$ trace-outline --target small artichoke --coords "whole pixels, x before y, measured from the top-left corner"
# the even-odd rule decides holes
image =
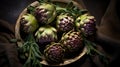
[[[56,23],[58,30],[65,32],[67,32],[73,29],[74,27],[74,21],[73,17],[68,15],[69,14],[59,14],[61,15],[57,16],[57,23]]]
[[[53,4],[45,3],[41,3],[40,5],[35,8],[35,16],[40,24],[48,24],[52,22],[56,16],[56,8]]]
[[[57,31],[54,27],[48,26],[43,26],[45,27],[40,27],[35,34],[36,40],[39,44],[45,44],[56,41],[57,39]]]
[[[57,63],[59,63],[63,61],[65,50],[60,43],[53,43],[48,46],[47,44],[47,48],[44,50],[44,54],[46,58],[46,60],[50,63],[54,63],[52,64]]]
[[[90,16],[87,14],[83,14],[85,15],[82,15],[77,18],[75,23],[77,28],[81,30],[86,36],[89,36],[95,34],[96,30],[96,27],[95,20],[94,16]]]
[[[39,26],[37,21],[35,17],[31,14],[27,14],[23,15],[20,21],[21,26],[21,30],[22,30],[26,33],[30,33],[35,32],[35,31]]]
[[[82,48],[83,44],[82,42],[82,38],[80,34],[80,32],[70,31],[68,33],[62,36],[62,41],[63,45],[66,49],[67,52],[73,52],[77,51]]]

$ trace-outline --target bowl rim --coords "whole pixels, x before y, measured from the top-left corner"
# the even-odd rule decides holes
[[[44,60],[40,62],[41,64],[49,66],[62,66],[70,64],[78,60],[84,56],[86,54],[87,50],[86,46],[85,45],[79,55],[74,58],[71,58],[64,61],[63,63],[57,64],[53,65],[55,64],[51,65],[50,65]],[[26,13],[27,9],[26,7],[20,14],[18,17],[17,22],[16,20],[15,31],[15,36],[18,41],[17,42],[17,46],[20,47],[21,47],[23,42],[24,42],[21,37],[20,32],[20,20],[22,15]],[[74,2],[72,3],[80,9],[83,9],[85,7],[76,1],[72,1]],[[54,1],[63,3],[67,3],[71,0],[51,0]],[[35,6],[39,5],[39,2],[37,1],[35,1],[30,4],[31,6]],[[83,6],[83,7],[82,8],[82,6]]]

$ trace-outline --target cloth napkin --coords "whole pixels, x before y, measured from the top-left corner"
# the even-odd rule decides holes
[[[0,67],[22,67],[20,62],[18,58],[17,47],[15,43],[10,42],[10,40],[15,38],[14,35],[14,25],[8,23],[8,22],[1,20],[0,21]]]

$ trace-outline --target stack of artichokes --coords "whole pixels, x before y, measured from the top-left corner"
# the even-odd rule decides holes
[[[39,46],[45,46],[43,50],[40,49],[40,50],[43,54],[45,58],[45,60],[49,63],[59,63],[63,62],[66,54],[71,54],[78,51],[81,51],[84,46],[85,46],[83,42],[84,38],[91,37],[89,36],[94,36],[96,31],[95,23],[95,19],[94,16],[90,16],[90,15],[84,12],[82,12],[82,9],[79,9],[75,6],[73,4],[71,8],[62,7],[58,5],[51,2],[42,2],[44,1],[38,3],[40,4],[37,6],[30,6],[27,8],[33,8],[32,10],[28,9],[26,14],[22,15],[20,23],[21,26],[20,27],[22,32],[26,34],[33,34],[36,42]],[[77,10],[75,10],[76,8],[77,8]]]

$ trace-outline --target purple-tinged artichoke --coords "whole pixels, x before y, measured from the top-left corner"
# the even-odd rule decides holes
[[[67,32],[73,29],[74,27],[74,21],[73,17],[68,15],[69,14],[59,14],[61,15],[57,16],[57,23],[56,23],[58,30],[65,32]]]
[[[85,15],[82,15],[77,18],[75,23],[77,28],[83,32],[86,36],[90,36],[96,33],[96,25],[95,21],[96,21],[94,17],[95,16],[90,16],[87,14],[83,14]]]
[[[61,40],[63,44],[64,48],[65,47],[67,52],[73,52],[77,51],[82,48],[83,44],[82,41],[83,43],[82,38],[80,32],[70,31],[68,33],[62,36],[62,40]]]
[[[35,16],[40,24],[48,24],[52,22],[56,16],[56,7],[52,4],[45,3],[41,3],[40,5],[35,8]]]
[[[43,26],[45,27],[40,27],[35,34],[36,40],[39,44],[46,44],[51,42],[55,42],[57,39],[57,31],[54,27],[48,26]]]
[[[48,62],[53,64],[62,62],[64,57],[65,49],[63,48],[61,43],[51,43],[48,47],[48,44],[45,50],[44,49],[44,54],[46,58],[46,59]]]
[[[21,26],[21,30],[25,32],[26,33],[31,33],[35,32],[35,31],[39,26],[37,21],[35,17],[31,14],[26,14],[22,16],[20,22]]]

